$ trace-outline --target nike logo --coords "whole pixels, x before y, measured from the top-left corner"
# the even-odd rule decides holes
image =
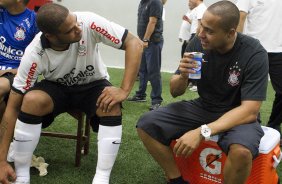
[[[121,142],[113,141],[112,144],[121,144]]]
[[[56,68],[52,70],[50,70],[50,73],[53,73],[56,69]]]
[[[19,142],[31,142],[33,140],[17,140],[14,136],[13,140]]]

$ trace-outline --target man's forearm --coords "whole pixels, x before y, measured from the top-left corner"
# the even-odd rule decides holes
[[[140,39],[137,38],[130,34],[128,38],[127,39],[125,47],[125,67],[123,79],[121,86],[121,88],[129,94],[135,82],[137,74],[138,73],[142,55],[143,49],[143,45]]]
[[[236,30],[238,31],[236,32],[241,32],[242,33],[244,29],[244,25],[247,17],[247,13],[242,11],[240,11],[240,18],[239,23]]]
[[[148,41],[151,37],[151,36],[155,29],[156,23],[155,21],[149,21],[149,23],[148,23],[144,37],[140,39],[148,39]]]
[[[14,127],[5,120],[5,118],[4,117],[0,125],[0,161],[6,160],[7,155],[9,146],[12,138]]]
[[[0,161],[2,161],[6,160],[9,147],[14,131],[15,125],[18,115],[20,107],[20,106],[22,102],[23,95],[17,93],[12,90],[11,91],[9,97],[8,106],[7,104],[6,110],[3,116],[0,126]]]
[[[215,121],[207,125],[211,128],[212,132],[212,136],[219,133],[224,132],[238,125],[250,123],[256,121],[259,110],[261,105],[261,101],[243,101],[241,105],[225,113],[225,114]]]

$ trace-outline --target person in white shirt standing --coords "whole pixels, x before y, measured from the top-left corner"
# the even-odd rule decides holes
[[[182,58],[186,48],[187,44],[191,37],[191,21],[189,17],[190,17],[191,10],[192,10],[196,7],[192,6],[195,4],[190,4],[188,0],[188,5],[189,9],[186,13],[182,18],[182,23],[180,28],[179,35],[178,37],[180,42],[183,42],[181,50],[181,58]]]
[[[199,28],[200,22],[204,13],[207,8],[205,4],[204,5],[203,0],[189,0],[189,7],[195,7],[190,13],[189,19],[191,20],[191,24],[190,31],[191,35],[190,40],[199,32]],[[197,90],[197,79],[190,79],[191,84],[192,82],[192,87],[189,89],[192,91],[196,92]]]
[[[237,31],[242,32],[259,40],[264,47],[268,51],[269,65],[269,73],[272,85],[275,91],[275,98],[273,104],[272,111],[267,125],[277,130],[281,133],[280,126],[282,122],[282,81],[281,83],[282,75],[282,33],[281,35],[282,27],[282,23],[281,19],[282,15],[282,0],[237,0],[237,6],[240,11],[240,22]]]

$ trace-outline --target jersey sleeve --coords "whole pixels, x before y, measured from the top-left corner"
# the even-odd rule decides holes
[[[156,17],[160,19],[161,17],[162,19],[163,10],[163,6],[161,2],[162,1],[151,1],[149,14],[151,14],[148,16],[152,17]]]
[[[33,44],[32,44],[27,47],[25,52],[23,56],[19,67],[13,83],[12,88],[19,93],[21,93],[23,94],[34,85],[37,79],[40,72],[39,71],[39,62],[41,59],[40,52],[35,52],[37,51],[33,48]]]
[[[87,18],[90,25],[90,30],[92,33],[92,35],[97,42],[101,42],[107,45],[111,46],[115,48],[122,48],[123,45],[126,37],[128,33],[128,30],[118,24],[115,23],[110,21],[105,18],[93,13],[89,13]]]
[[[266,93],[268,81],[268,57],[266,51],[260,51],[254,55],[248,63],[248,64],[244,73],[244,80],[242,84],[241,91],[241,100],[255,100],[262,101],[266,99]]]
[[[237,6],[239,10],[247,13],[249,12],[250,8],[251,5],[250,0],[237,0],[236,6]]]

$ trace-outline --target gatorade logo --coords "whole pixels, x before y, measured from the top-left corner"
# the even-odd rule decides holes
[[[200,154],[200,163],[203,169],[207,172],[211,174],[215,174],[217,175],[221,174],[222,163],[219,160],[221,157],[222,152],[223,151],[212,148],[206,148],[202,150]]]

